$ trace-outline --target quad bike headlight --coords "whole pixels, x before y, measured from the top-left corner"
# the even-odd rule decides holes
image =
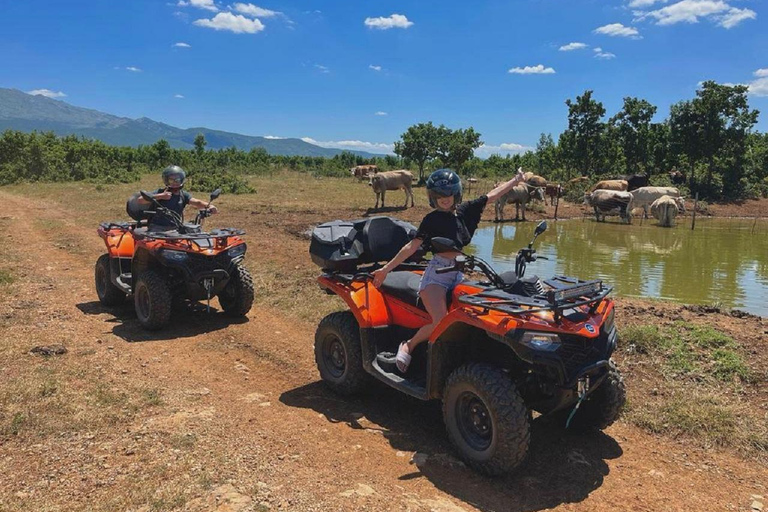
[[[186,252],[182,251],[173,250],[169,250],[165,249],[167,250],[163,250],[162,254],[165,259],[171,262],[181,262],[186,260],[188,256]]]
[[[522,337],[521,343],[532,349],[540,351],[555,351],[560,345],[561,341],[558,335],[549,333],[525,332]]]
[[[245,253],[246,249],[246,244],[241,244],[234,247],[230,248],[227,252],[231,259],[239,256]]]

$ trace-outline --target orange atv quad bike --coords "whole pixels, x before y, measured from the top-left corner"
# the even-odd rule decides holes
[[[448,313],[427,341],[415,348],[408,371],[401,375],[393,361],[399,344],[431,320],[418,296],[419,281],[426,266],[422,258],[406,263],[389,273],[379,290],[373,286],[371,272],[380,267],[379,262],[391,259],[415,234],[414,226],[386,216],[349,222],[336,221],[320,225],[313,232],[310,250],[313,261],[324,270],[318,279],[321,288],[344,299],[350,310],[327,315],[319,324],[315,338],[315,358],[322,380],[334,390],[345,395],[363,391],[371,386],[372,377],[404,393],[423,400],[441,399],[447,435],[466,464],[487,475],[498,475],[514,469],[524,461],[529,447],[532,411],[555,418],[565,426],[603,430],[617,419],[626,400],[622,377],[610,357],[617,343],[613,301],[607,297],[612,289],[599,281],[585,281],[560,275],[545,280],[525,276],[526,265],[538,259],[533,241],[548,228],[545,221],[537,225],[532,242],[517,253],[515,270],[499,274],[478,257],[464,254],[456,259],[455,265],[438,271],[460,270],[473,273],[448,294]],[[435,238],[430,241],[438,251],[457,250],[449,239]]]
[[[254,297],[253,281],[248,271],[242,264],[246,251],[246,244],[242,238],[244,231],[232,228],[222,228],[204,232],[202,228],[203,220],[210,215],[210,208],[199,210],[193,223],[185,223],[178,214],[162,206],[148,193],[142,191],[128,200],[127,211],[137,222],[110,222],[100,224],[97,232],[106,244],[108,253],[99,257],[95,266],[95,284],[98,297],[102,304],[112,306],[122,303],[128,295],[133,294],[136,313],[140,324],[148,330],[159,330],[169,322],[173,306],[187,300],[207,300],[210,311],[210,299],[216,295],[224,312],[232,316],[244,316],[250,311]],[[175,224],[167,231],[148,231],[148,225],[153,215],[164,215]],[[141,207],[136,201],[139,194],[151,204]],[[221,194],[218,188],[211,195],[209,204]]]

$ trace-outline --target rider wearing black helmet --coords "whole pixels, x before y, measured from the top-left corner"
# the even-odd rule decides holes
[[[459,249],[469,244],[481,218],[482,212],[488,202],[494,202],[524,179],[520,168],[514,178],[498,186],[487,194],[468,202],[462,202],[462,187],[460,178],[452,169],[438,169],[430,175],[426,183],[430,206],[436,209],[424,217],[413,240],[404,246],[393,259],[380,269],[374,272],[373,284],[377,287],[381,286],[388,273],[410,257],[424,244],[427,249],[433,251],[433,257],[422,276],[419,291],[419,296],[431,318],[432,322],[420,328],[411,339],[401,343],[396,358],[397,368],[404,373],[409,366],[413,349],[420,343],[428,339],[437,324],[447,313],[446,291],[456,286],[464,278],[460,271],[455,271],[439,274],[435,273],[435,269],[453,265],[455,257],[461,254],[455,250],[435,254],[430,242],[433,237],[443,237],[452,240]]]
[[[189,192],[183,190],[186,180],[186,173],[180,166],[172,165],[165,168],[162,173],[162,177],[165,187],[157,189],[153,194],[153,198],[159,202],[159,204],[175,212],[181,216],[185,207],[188,204],[198,209],[204,209],[207,207],[214,214],[218,212],[216,206],[212,205],[208,206],[208,202],[193,198]],[[151,221],[150,229],[160,230],[165,229],[172,229],[174,224],[171,220],[162,215],[155,215]],[[146,205],[150,203],[138,196],[138,203]]]

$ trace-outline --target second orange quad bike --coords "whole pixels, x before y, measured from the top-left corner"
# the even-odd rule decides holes
[[[224,312],[232,316],[244,316],[250,311],[254,297],[253,281],[248,271],[242,264],[246,251],[246,244],[242,238],[244,231],[231,228],[215,229],[207,232],[202,229],[203,220],[211,214],[208,208],[199,211],[193,223],[186,223],[174,212],[163,207],[143,190],[140,195],[149,202],[149,206],[139,207],[135,196],[128,203],[127,210],[137,222],[110,222],[100,224],[97,231],[107,247],[107,253],[99,257],[95,266],[95,284],[98,297],[102,304],[109,306],[121,304],[127,296],[132,295],[138,320],[145,329],[154,330],[164,327],[170,320],[173,305],[188,300],[208,300],[217,296]],[[166,231],[148,231],[148,225],[153,215],[164,215],[175,224]],[[222,192],[218,189],[211,194],[211,203]]]
[[[318,280],[322,289],[343,299],[350,310],[330,314],[321,321],[315,335],[315,358],[322,380],[336,392],[350,394],[367,390],[375,379],[406,394],[423,400],[442,399],[443,417],[449,439],[468,466],[493,476],[513,470],[523,462],[529,449],[532,410],[551,417],[566,427],[585,429],[604,429],[618,419],[626,398],[621,375],[611,358],[617,342],[613,301],[607,297],[612,289],[599,281],[586,281],[560,275],[545,280],[525,275],[526,265],[538,258],[532,243],[547,229],[546,221],[537,225],[532,242],[518,252],[515,270],[498,274],[490,265],[473,255],[458,256],[454,267],[445,268],[473,273],[449,293],[448,315],[438,324],[429,340],[416,348],[408,371],[401,375],[393,361],[399,343],[410,338],[417,329],[431,321],[418,296],[418,287],[425,265],[422,258],[407,262],[388,274],[380,289],[373,287],[371,272],[396,254],[415,234],[414,226],[385,216],[348,222],[334,221],[315,227],[309,253],[323,271]],[[439,251],[456,250],[449,239],[434,238],[431,242]]]

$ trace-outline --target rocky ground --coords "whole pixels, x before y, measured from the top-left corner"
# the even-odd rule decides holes
[[[638,356],[632,346],[621,346],[617,358],[625,374],[631,408],[626,417],[601,434],[577,435],[541,419],[535,419],[529,460],[519,473],[493,480],[474,474],[455,458],[444,433],[439,404],[417,402],[381,387],[351,401],[335,396],[318,381],[312,348],[315,325],[324,314],[343,308],[339,300],[323,295],[314,283],[317,271],[308,257],[306,231],[319,221],[368,215],[372,196],[364,185],[330,180],[306,181],[289,174],[256,180],[256,195],[220,198],[221,215],[211,225],[236,225],[248,230],[248,265],[255,277],[258,302],[245,321],[233,321],[195,306],[182,313],[163,332],[147,333],[138,326],[130,303],[112,310],[99,305],[93,289],[93,264],[104,247],[94,232],[98,221],[124,218],[122,201],[136,185],[96,188],[91,185],[54,185],[0,188],[4,209],[0,216],[0,376],[0,510],[125,510],[254,511],[277,510],[529,511],[544,510],[599,511],[628,510],[763,510],[768,491],[768,462],[762,436],[752,444],[733,445],[688,431],[644,428],[638,419],[645,402],[663,401],[667,389],[686,379],[660,374],[654,360]],[[768,393],[765,376],[768,324],[764,319],[672,304],[619,299],[618,325],[684,323],[717,327],[739,343],[756,379],[704,388],[709,399],[739,406],[760,436],[760,422],[768,426]],[[429,210],[422,205],[414,209],[387,208],[386,212],[415,222]],[[49,355],[30,352],[35,346],[63,346]],[[390,194],[390,201],[400,202],[401,193]]]

